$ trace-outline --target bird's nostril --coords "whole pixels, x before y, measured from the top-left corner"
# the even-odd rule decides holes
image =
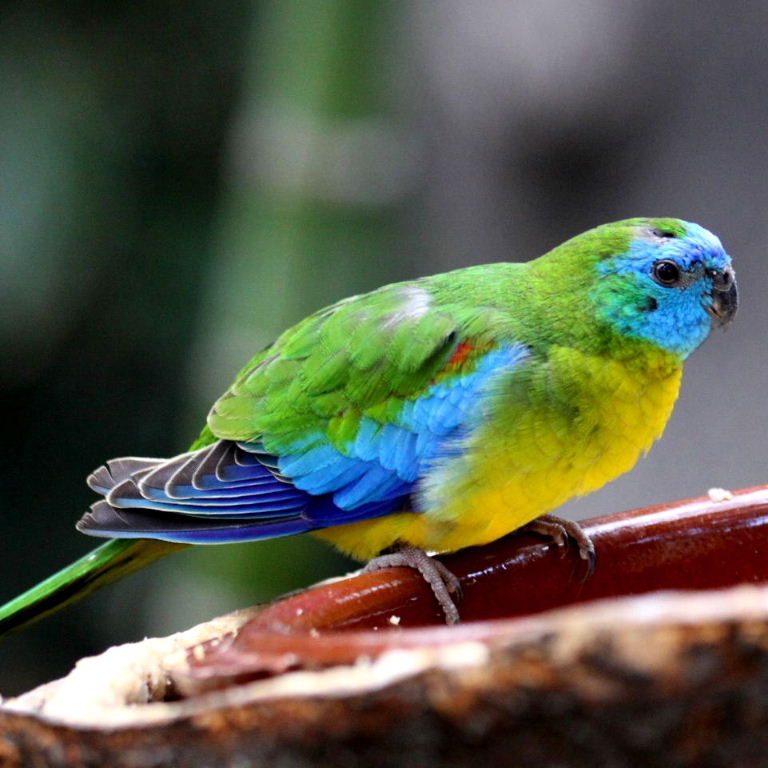
[[[727,290],[733,282],[734,278],[733,269],[727,268],[721,271],[713,269],[706,270],[713,281],[715,289],[720,291]]]

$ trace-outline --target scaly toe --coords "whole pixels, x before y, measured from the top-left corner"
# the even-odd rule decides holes
[[[596,566],[596,552],[594,544],[589,536],[577,522],[556,516],[547,514],[532,521],[524,528],[540,534],[552,538],[558,547],[563,547],[570,541],[574,542],[578,548],[579,557],[587,562],[587,572],[584,578],[588,579],[594,574]]]
[[[361,572],[370,572],[390,567],[403,566],[412,568],[418,571],[430,587],[442,610],[447,624],[457,624],[460,620],[460,615],[457,607],[451,595],[461,596],[461,589],[460,580],[444,564],[428,555],[425,551],[415,547],[404,545],[398,545],[390,552],[379,556],[370,561]]]

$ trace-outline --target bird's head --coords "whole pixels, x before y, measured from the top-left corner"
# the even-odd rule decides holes
[[[605,256],[597,265],[599,276],[592,293],[600,319],[624,337],[646,340],[684,359],[706,339],[713,325],[722,326],[731,321],[737,309],[737,289],[731,261],[717,237],[699,225],[675,219],[638,219],[619,223],[631,230],[630,246],[626,251]]]

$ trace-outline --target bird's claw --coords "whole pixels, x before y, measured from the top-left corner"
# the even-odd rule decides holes
[[[459,598],[462,594],[460,579],[440,561],[430,556],[420,548],[399,544],[392,548],[390,552],[380,555],[372,560],[363,568],[362,572],[366,573],[390,567],[406,566],[417,570],[430,587],[442,610],[447,624],[455,624],[460,622],[460,615],[452,594]]]
[[[551,538],[559,548],[564,549],[571,541],[577,545],[580,558],[587,562],[587,570],[585,580],[589,578],[594,574],[596,566],[596,550],[592,540],[579,523],[553,515],[547,514],[536,519],[527,524],[523,529]]]

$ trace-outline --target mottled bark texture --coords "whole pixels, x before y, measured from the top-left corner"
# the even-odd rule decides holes
[[[558,603],[545,588],[547,611],[515,618],[485,617],[455,626],[408,626],[407,612],[397,610],[397,600],[428,601],[415,582],[409,599],[400,594],[409,580],[395,569],[391,589],[353,580],[340,593],[338,584],[323,585],[260,612],[239,630],[249,615],[237,615],[171,638],[118,647],[78,665],[71,676],[6,703],[0,710],[0,766],[62,767],[107,766],[112,768],[284,766],[383,767],[493,765],[508,766],[768,766],[768,588],[763,572],[744,573],[745,561],[757,562],[764,535],[747,543],[739,537],[762,530],[768,492],[755,489],[591,522],[600,559],[595,579],[634,552],[638,574],[657,564],[660,588],[674,586],[674,591],[638,590],[637,575],[616,582],[616,596],[582,603],[578,579],[564,586]],[[527,540],[497,544],[497,568],[490,568],[488,547],[445,562],[473,565],[471,580],[464,572],[467,605],[473,605],[472,589],[483,589],[482,567],[509,572],[517,594],[536,592],[535,563],[561,557],[551,546]],[[683,545],[697,568],[677,579],[663,577]],[[687,518],[687,529],[666,538],[658,520],[666,515],[670,532]],[[355,626],[346,607],[350,602],[370,617]],[[724,583],[752,581],[716,589],[701,589],[704,577]],[[707,548],[710,574],[701,575],[697,550]],[[510,548],[525,552],[518,568],[510,567]],[[496,593],[498,604],[509,605],[514,595]],[[696,589],[682,591],[686,577]]]

